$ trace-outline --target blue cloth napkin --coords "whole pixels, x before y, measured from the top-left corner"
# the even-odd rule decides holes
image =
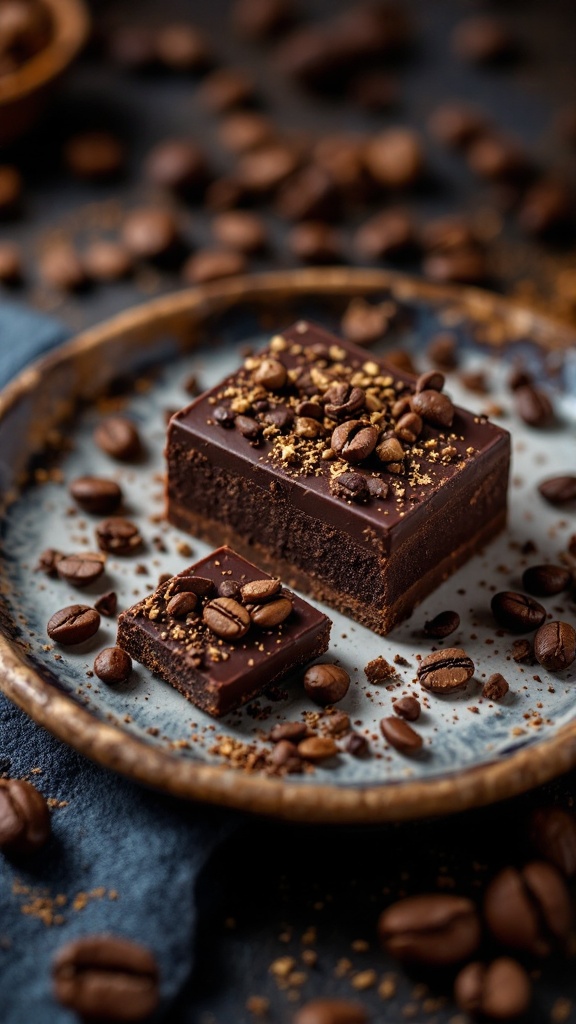
[[[187,978],[193,963],[195,923],[195,882],[212,849],[234,828],[236,816],[207,808],[199,808],[150,792],[88,761],[44,731],[0,694],[0,773],[15,778],[28,778],[51,801],[53,836],[48,846],[25,862],[0,856],[0,1021],[5,1024],[71,1024],[77,1018],[54,1002],[51,991],[51,961],[57,947],[71,939],[98,932],[111,932],[145,944],[156,954],[161,974],[162,1007],[157,1019],[169,1018],[169,1006]],[[60,323],[12,304],[0,302],[0,386],[36,356],[64,340],[66,332]]]

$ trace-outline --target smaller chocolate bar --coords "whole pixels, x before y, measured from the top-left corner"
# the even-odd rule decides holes
[[[281,582],[238,555],[228,547],[222,547],[161,585],[154,593],[119,615],[117,644],[135,659],[173,686],[189,700],[211,715],[221,716],[249,701],[263,690],[325,652],[329,644],[331,620],[299,597],[282,587]]]

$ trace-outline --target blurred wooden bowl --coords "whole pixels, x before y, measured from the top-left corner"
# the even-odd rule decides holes
[[[42,0],[51,13],[54,26],[53,34],[48,45],[13,72],[0,76],[0,146],[4,146],[26,132],[41,113],[55,85],[81,49],[87,38],[90,26],[90,17],[82,0]]]

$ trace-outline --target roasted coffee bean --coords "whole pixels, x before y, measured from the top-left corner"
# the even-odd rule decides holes
[[[337,745],[331,737],[312,736],[303,740],[299,743],[297,748],[299,756],[308,761],[317,762],[330,758],[336,755],[338,751]]]
[[[190,591],[186,592],[181,592],[176,594],[171,598],[166,607],[167,614],[177,619],[185,619],[189,614],[195,610],[198,602],[197,595]]]
[[[405,722],[397,718],[391,717],[385,717],[380,722],[380,728],[383,736],[389,744],[401,753],[406,754],[411,754],[415,753],[421,749],[423,744],[422,737]]]
[[[422,660],[418,669],[418,677],[421,684],[427,690],[437,693],[450,693],[463,687],[474,674],[475,668],[473,661],[469,658],[464,650],[459,648],[447,648],[432,653]]]
[[[42,572],[49,576],[53,577],[57,577],[57,565],[60,560],[65,557],[63,553],[55,549],[49,548],[43,551],[40,555],[34,570],[36,572]]]
[[[298,417],[308,420],[312,419],[320,422],[323,418],[323,411],[322,407],[318,402],[311,400],[304,400],[299,402],[296,408],[296,413]]]
[[[167,591],[171,594],[187,592],[191,592],[200,597],[205,597],[210,595],[214,592],[215,588],[213,581],[207,578],[196,575],[190,576],[180,576],[173,577],[173,581]]]
[[[484,914],[487,925],[496,939],[505,946],[525,950],[538,957],[549,956],[554,949],[564,947],[572,925],[572,914],[570,896],[562,877],[555,867],[545,862],[533,862],[520,869],[510,867],[503,869],[488,885],[484,898]]]
[[[391,317],[391,308],[385,303],[374,305],[358,297],[350,302],[341,320],[341,329],[344,336],[354,343],[363,347],[370,346],[385,336],[389,329]]]
[[[539,492],[546,501],[553,505],[561,505],[571,503],[576,501],[576,475],[566,475],[545,479],[538,487]]]
[[[534,637],[534,653],[538,662],[549,671],[555,672],[563,670],[571,665],[576,659],[576,631],[570,623],[561,621],[550,621],[541,626]]]
[[[262,603],[270,600],[276,596],[281,591],[281,581],[277,579],[262,579],[249,582],[241,587],[240,591],[242,600],[245,604],[250,603]]]
[[[17,855],[25,855],[31,853],[45,845],[50,837],[51,831],[50,815],[47,803],[43,795],[27,781],[16,779],[0,779],[0,850]]]
[[[394,437],[387,437],[378,444],[376,449],[376,453],[381,462],[386,463],[401,463],[406,454],[399,441]]]
[[[467,160],[471,170],[480,178],[490,181],[514,183],[526,178],[529,167],[529,163],[526,153],[515,140],[486,133],[472,142],[467,151]]]
[[[292,0],[235,0],[231,13],[232,23],[235,31],[240,35],[252,40],[261,42],[268,39],[283,29],[287,28],[295,19],[296,13]]]
[[[114,617],[117,609],[117,597],[116,593],[112,591],[100,596],[94,603],[94,609],[102,615],[109,617]]]
[[[509,685],[506,679],[499,673],[494,673],[487,680],[482,689],[482,697],[489,700],[498,701],[502,699],[509,692]]]
[[[384,500],[388,495],[390,489],[388,484],[376,477],[369,477],[367,480],[367,484],[369,495],[377,499]]]
[[[236,174],[241,185],[249,191],[257,196],[265,195],[277,189],[297,168],[299,161],[298,154],[294,148],[286,144],[273,142],[260,148],[255,152],[248,152],[241,156],[236,169]]]
[[[371,217],[360,226],[353,237],[353,246],[356,252],[364,259],[373,261],[396,257],[410,253],[415,246],[416,235],[412,218],[402,210],[386,210]]]
[[[251,623],[250,613],[243,605],[231,598],[216,598],[205,606],[203,613],[204,622],[217,636],[232,642],[240,639],[247,633]]]
[[[326,706],[342,700],[348,691],[350,684],[350,676],[342,667],[329,663],[318,663],[308,668],[303,677],[304,687],[308,695],[313,701],[321,706]]]
[[[332,176],[323,168],[313,164],[297,171],[281,186],[276,197],[275,208],[278,215],[285,220],[294,221],[307,221],[314,220],[331,221],[337,218],[340,206],[338,191]]]
[[[394,702],[393,707],[394,713],[404,720],[411,721],[415,721],[420,717],[421,711],[421,706],[419,701],[413,695],[401,698]]]
[[[84,267],[89,278],[94,281],[109,282],[118,281],[128,276],[133,271],[133,262],[132,257],[128,250],[121,243],[105,240],[99,240],[90,244],[85,250],[83,256]]]
[[[219,405],[214,408],[212,412],[212,418],[218,425],[226,429],[230,429],[234,426],[235,420],[235,415],[232,410],[224,406]]]
[[[53,965],[54,995],[59,1002],[83,1019],[123,1022],[136,1022],[145,1020],[156,1010],[159,1001],[158,970],[154,957],[147,948],[123,938],[107,934],[87,936],[72,941],[61,947],[55,957]]]
[[[193,25],[185,22],[175,22],[166,24],[160,28],[156,35],[156,50],[158,58],[164,66],[178,73],[198,72],[204,70],[212,64],[212,52],[208,41],[202,32]]]
[[[81,587],[88,586],[94,582],[103,574],[105,566],[104,556],[95,553],[85,552],[65,556],[59,560],[56,567],[58,576],[74,586]]]
[[[546,564],[530,567],[524,571],[522,579],[524,589],[530,594],[540,596],[552,596],[570,589],[572,581],[572,575],[569,570],[559,566]]]
[[[546,393],[532,386],[527,385],[518,388],[514,391],[516,411],[521,418],[527,425],[537,428],[542,428],[551,424],[554,419],[554,412],[552,404]]]
[[[523,199],[518,215],[519,224],[525,232],[538,238],[543,238],[560,229],[572,220],[572,199],[569,190],[563,182],[552,180],[541,180],[528,189]]]
[[[513,959],[502,957],[487,965],[477,962],[466,965],[456,978],[454,988],[454,998],[459,1008],[468,1013],[479,1014],[492,1020],[504,1021],[515,1019],[528,1010],[532,995],[530,979],[525,969]]]
[[[438,614],[431,620],[425,622],[424,628],[424,632],[427,637],[437,639],[442,639],[452,634],[460,626],[460,615],[456,612],[449,609]]]
[[[292,742],[296,742],[306,737],[308,730],[305,722],[286,722],[274,726],[270,733],[269,737],[272,742],[276,743],[282,740],[288,740]]]
[[[491,598],[491,607],[494,617],[499,625],[513,632],[523,633],[538,629],[545,622],[546,612],[542,606],[532,598],[524,594],[512,592],[499,592]]]
[[[329,419],[345,421],[361,412],[365,408],[366,394],[362,388],[342,383],[338,383],[330,386],[324,395],[324,412]]]
[[[259,364],[254,372],[254,382],[263,386],[266,390],[273,391],[280,390],[286,384],[287,378],[287,371],[284,365],[276,359],[268,358],[264,358]]]
[[[353,731],[346,741],[345,748],[348,753],[355,757],[363,757],[367,755],[369,751],[369,746],[366,737]]]
[[[299,222],[288,234],[288,247],[294,257],[304,263],[336,263],[341,260],[343,243],[340,233],[332,225],[316,220]]]
[[[157,207],[141,207],[131,211],[125,218],[121,234],[123,242],[131,254],[137,259],[154,261],[163,259],[173,252],[178,246],[180,241],[179,224],[175,215],[171,210]]]
[[[275,140],[276,128],[271,120],[261,113],[254,111],[244,111],[231,114],[220,123],[218,134],[219,140],[224,148],[236,154],[241,155],[271,144]],[[214,203],[213,188],[206,196],[211,208],[229,208],[234,206],[247,195],[248,191],[247,187],[236,179],[220,179],[220,206]],[[222,197],[227,188],[230,201],[226,206],[222,206]]]
[[[336,426],[331,439],[331,447],[349,463],[356,464],[364,460],[373,452],[378,440],[379,432],[378,428],[358,420],[351,420]]]
[[[182,276],[184,281],[191,284],[201,284],[243,273],[246,268],[246,258],[240,251],[231,249],[211,249],[205,248],[197,251],[186,261],[182,269]]]
[[[166,139],[155,146],[149,153],[144,164],[144,174],[156,186],[185,196],[196,192],[206,184],[209,174],[206,158],[204,153],[196,143],[186,139]]]
[[[486,281],[488,274],[488,266],[485,254],[478,248],[465,248],[458,250],[432,253],[425,258],[422,265],[424,276],[435,282],[442,283],[478,284]]]
[[[97,525],[96,532],[98,544],[101,550],[114,555],[130,555],[140,548],[143,542],[137,526],[127,519],[120,517],[109,517]]]
[[[410,187],[422,177],[425,164],[423,147],[417,134],[411,128],[389,128],[369,141],[365,154],[366,167],[377,184],[386,188],[399,189]]]
[[[422,417],[426,422],[438,427],[450,427],[453,421],[455,412],[453,404],[448,396],[435,390],[428,389],[415,394],[412,399],[412,410]]]
[[[434,336],[427,345],[426,352],[429,358],[434,365],[448,371],[456,368],[458,364],[457,353],[457,341],[454,335],[446,332],[444,332]],[[443,229],[445,235],[447,229],[445,226]],[[453,231],[454,229],[447,228]]]
[[[388,953],[399,960],[441,967],[457,963],[470,957],[478,947],[481,936],[480,922],[473,902],[466,898],[454,895],[431,894],[409,897],[394,904],[381,914],[378,924],[379,937]]]
[[[260,423],[251,417],[244,415],[237,415],[235,418],[235,426],[241,435],[251,442],[256,442],[260,439],[262,430]]]
[[[368,500],[370,496],[369,485],[365,476],[359,473],[351,472],[346,472],[334,478],[330,481],[330,489],[332,494],[345,500],[350,500],[358,503],[362,503]]]
[[[43,281],[52,288],[65,292],[74,292],[84,288],[87,283],[87,275],[83,262],[73,245],[64,241],[57,241],[50,245],[41,256],[39,266],[40,275]]]
[[[294,413],[289,407],[282,405],[277,405],[266,413],[264,418],[266,423],[275,426],[281,432],[288,430],[294,421]]]
[[[0,241],[0,283],[13,286],[21,283],[23,276],[23,266],[21,249],[16,243],[9,241]]]
[[[290,597],[283,595],[250,608],[250,619],[257,626],[262,629],[274,628],[286,620],[292,612],[293,608],[293,603]]]
[[[298,753],[297,746],[292,742],[286,739],[277,742],[270,756],[270,762],[277,767],[290,767],[294,761],[298,761],[300,769],[302,768],[302,763]]]
[[[407,412],[398,419],[394,431],[401,439],[408,443],[412,443],[416,441],[423,429],[423,420],[416,412]]]
[[[254,78],[244,69],[228,67],[223,67],[215,70],[205,77],[198,91],[198,95],[205,106],[214,114],[220,114],[231,109],[249,104],[255,99],[256,89]]]
[[[137,429],[132,421],[122,416],[110,416],[105,419],[96,427],[93,435],[96,445],[113,458],[119,461],[133,461],[139,458],[142,448],[140,437]]]
[[[107,132],[90,132],[78,135],[68,140],[64,148],[64,157],[67,168],[75,177],[89,181],[109,179],[115,177],[122,171],[125,161],[125,151],[124,146],[119,139]]]
[[[459,102],[448,102],[436,108],[428,120],[428,127],[431,133],[438,141],[447,146],[455,148],[464,147],[474,139],[484,132],[487,126],[486,118],[482,112],[475,107]]]
[[[72,481],[69,487],[69,491],[72,497],[83,510],[90,513],[102,515],[108,515],[116,511],[122,500],[122,491],[120,487],[115,481],[98,477],[87,476],[78,478]]]
[[[474,15],[463,20],[455,28],[452,35],[452,50],[461,59],[474,64],[490,64],[511,56],[516,48],[514,39],[505,23],[497,17],[490,15]]]
[[[233,580],[224,580],[218,585],[217,590],[218,596],[232,598],[236,600],[240,600],[241,589],[240,584]]]
[[[258,215],[250,211],[238,210],[229,210],[222,213],[212,221],[212,231],[219,244],[228,249],[237,250],[247,255],[260,251],[265,248],[267,240],[267,233],[264,220]]]
[[[75,604],[64,608],[55,613],[50,619],[47,626],[48,636],[53,640],[63,645],[73,645],[83,643],[96,633],[100,624],[100,616],[96,610],[89,606]]]
[[[367,1024],[369,1018],[366,1010],[359,1003],[341,999],[329,998],[323,998],[310,1001],[300,1008],[294,1018],[293,1024]]]
[[[94,662],[94,671],[97,677],[103,681],[112,685],[122,683],[128,680],[132,671],[132,661],[129,655],[125,651],[118,647],[111,647],[105,649],[98,654]]]
[[[576,820],[573,814],[559,807],[542,807],[533,811],[530,818],[529,829],[530,838],[534,847],[541,857],[553,863],[566,877],[570,878],[576,875]]]
[[[428,390],[442,392],[445,382],[444,374],[437,370],[433,370],[424,373],[419,376],[416,382],[416,392],[419,393]]]

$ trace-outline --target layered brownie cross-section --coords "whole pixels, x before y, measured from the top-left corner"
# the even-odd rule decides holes
[[[117,642],[125,651],[178,690],[193,703],[214,716],[220,716],[240,706],[265,689],[323,653],[329,645],[331,620],[307,602],[282,587],[281,583],[226,547],[222,547],[161,585],[154,593],[119,616]]]
[[[301,322],[273,338],[265,351],[247,359],[238,371],[171,418],[168,436],[168,517],[174,525],[213,542],[228,543],[281,577],[383,635],[445,578],[500,531],[505,524],[510,448],[509,434],[484,418],[454,406],[443,390],[443,376],[430,373],[417,379],[308,322]]]

